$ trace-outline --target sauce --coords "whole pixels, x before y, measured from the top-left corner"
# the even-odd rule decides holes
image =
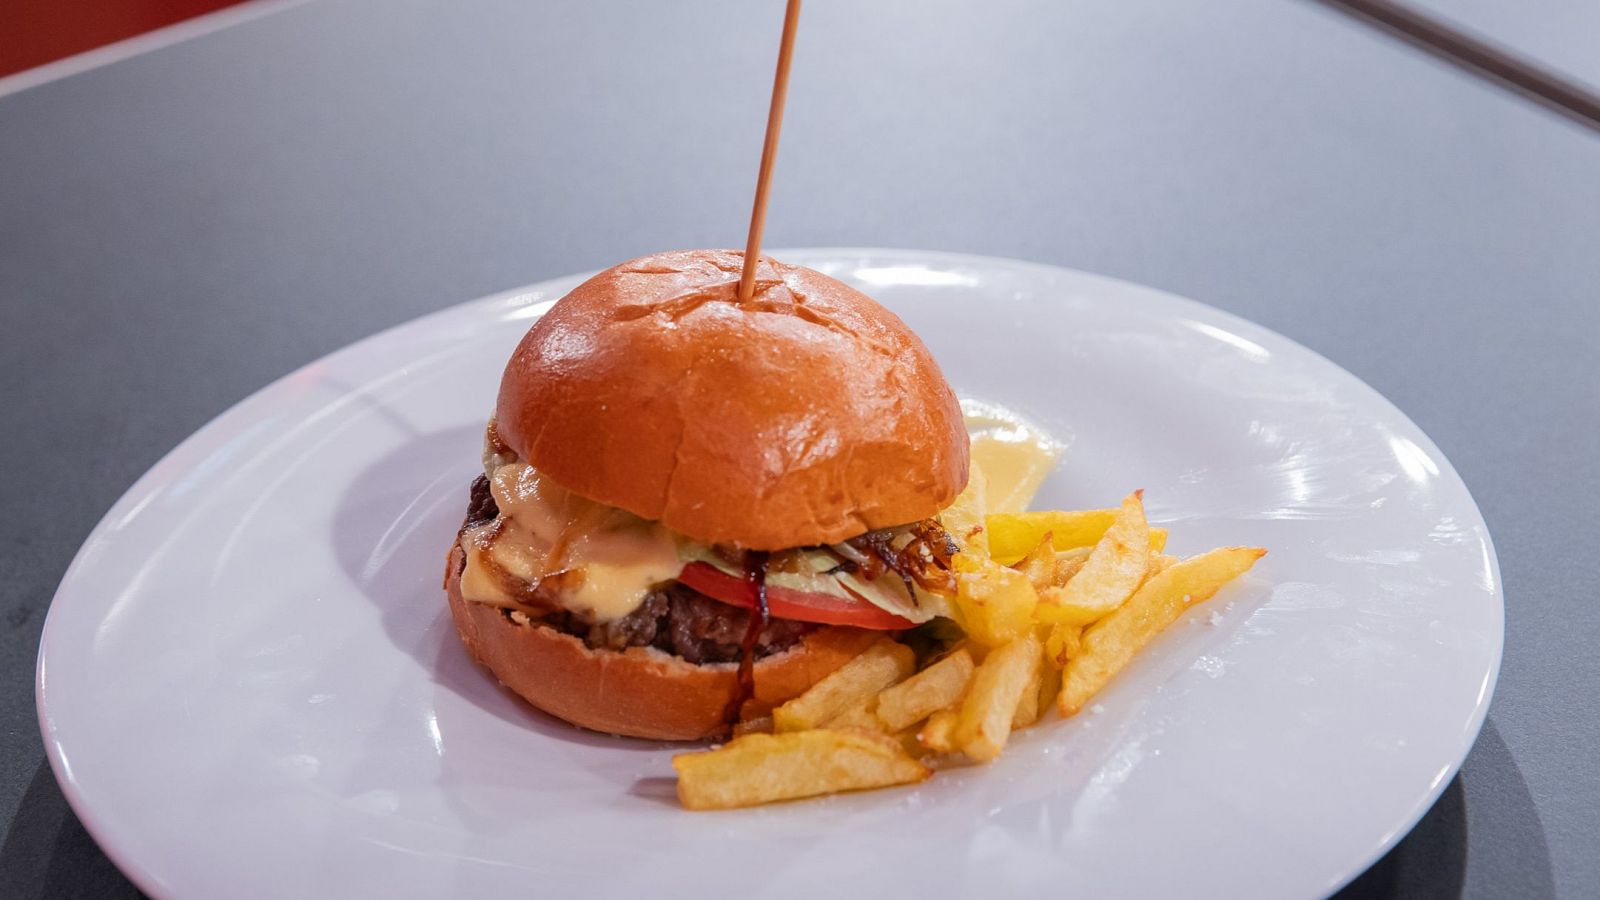
[[[745,554],[743,565],[745,582],[754,589],[756,602],[742,642],[742,652],[737,675],[737,689],[725,713],[725,719],[730,729],[740,721],[742,709],[747,701],[754,697],[755,689],[753,668],[756,647],[769,619],[769,609],[766,582],[769,554],[763,551],[750,551]]]
[[[986,478],[987,512],[1011,513],[1024,511],[1067,447],[1017,414],[1001,406],[965,398],[960,403],[971,440],[972,461]]]
[[[498,466],[491,475],[489,487],[502,516],[497,527],[470,529],[463,542],[468,562],[461,581],[464,597],[485,602],[505,602],[505,590],[494,590],[496,570],[531,584],[566,571],[574,574],[563,582],[562,605],[604,622],[624,617],[640,605],[653,585],[675,578],[682,567],[675,539],[666,528],[575,495],[546,480],[535,468],[520,462]]]

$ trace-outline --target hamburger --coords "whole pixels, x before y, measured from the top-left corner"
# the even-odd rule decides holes
[[[695,250],[644,256],[599,273],[556,302],[525,334],[505,369],[464,523],[448,552],[445,587],[453,620],[469,653],[510,689],[543,711],[594,731],[662,740],[694,740],[723,735],[738,718],[758,716],[802,692],[885,634],[898,634],[948,614],[956,543],[937,520],[968,482],[969,443],[958,401],[924,344],[896,316],[860,292],[817,271],[760,258],[752,298],[741,303],[737,291],[743,256],[737,251]]]

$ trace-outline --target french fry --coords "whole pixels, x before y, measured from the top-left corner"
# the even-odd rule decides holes
[[[775,732],[797,732],[815,728],[846,712],[852,707],[905,678],[914,670],[914,653],[909,647],[886,638],[876,642],[865,651],[819,681],[804,693],[773,709],[772,715]]]
[[[919,743],[928,750],[937,753],[953,753],[958,749],[954,741],[955,731],[959,721],[959,710],[947,709],[933,713],[923,725],[917,736]]]
[[[734,740],[715,750],[679,754],[673,758],[680,804],[691,810],[729,809],[825,794],[919,782],[932,772],[906,753],[898,741],[890,736],[855,731],[813,730],[772,735],[752,734]]]
[[[1042,718],[1055,703],[1060,693],[1062,677],[1062,672],[1057,666],[1050,664],[1050,660],[1046,659],[1045,664],[1041,666],[1041,674],[1038,695],[1038,703],[1039,717]]]
[[[1011,514],[999,513],[989,515],[984,518],[990,556],[1000,562],[1009,563],[1019,559],[1038,544],[1045,533],[1051,534],[1053,546],[1059,551],[1095,545],[1117,518],[1119,510],[1113,509],[1072,511],[1041,511]],[[1151,550],[1159,552],[1164,549],[1167,536],[1165,528],[1149,528]]]
[[[826,722],[822,727],[834,730],[859,730],[885,732],[874,711],[878,697],[869,697],[852,706],[843,713]]]
[[[1030,627],[1020,638],[992,651],[975,673],[972,684],[960,710],[954,741],[969,758],[985,763],[997,757],[1005,746],[1017,708],[1041,661],[1041,644]]]
[[[928,752],[919,739],[918,729],[912,728],[897,732],[891,736],[901,747],[906,754],[913,758],[920,758]]]
[[[1210,598],[1225,584],[1250,569],[1266,551],[1258,548],[1224,547],[1174,564],[1146,581],[1127,602],[1083,632],[1081,652],[1070,657],[1063,672],[1063,682],[1058,704],[1062,716],[1074,715],[1148,643],[1192,605]]]
[[[770,715],[764,715],[754,718],[743,720],[735,724],[733,728],[733,736],[738,737],[746,734],[759,733],[772,733],[773,725]]]
[[[939,514],[938,519],[945,531],[951,535],[961,550],[985,556],[989,555],[989,543],[985,525],[987,480],[974,460],[969,466],[968,484],[954,501]]]
[[[998,564],[992,560],[972,554],[958,553],[953,559],[952,566],[956,573],[957,589],[955,608],[958,622],[973,640],[992,648],[1007,644],[1031,629],[1038,596],[1025,574]]]
[[[967,690],[975,668],[971,655],[965,650],[957,650],[900,683],[884,690],[877,696],[875,715],[877,725],[887,732],[897,732],[918,722],[935,712],[952,706],[961,701]]]
[[[1024,573],[1037,592],[1055,586],[1055,575],[1057,566],[1056,557],[1050,534],[1046,533],[1037,545],[1019,560],[1011,564],[1011,568]]]
[[[1025,685],[1012,719],[1011,726],[1012,731],[1026,728],[1034,724],[1040,716],[1039,690],[1044,670],[1051,668],[1043,665],[1037,665],[1029,682]]]
[[[1081,651],[1082,626],[1058,624],[1050,627],[1050,631],[1045,641],[1044,650],[1045,661],[1056,669],[1063,669],[1070,659]]]
[[[1059,587],[1063,586],[1080,571],[1087,561],[1094,547],[1081,547],[1065,551],[1056,551],[1051,583],[1050,587]]]
[[[1045,590],[1036,614],[1040,621],[1056,624],[1087,624],[1102,617],[1125,602],[1139,586],[1149,572],[1151,555],[1149,533],[1142,505],[1142,491],[1135,491],[1125,499],[1113,524],[1106,530],[1081,568],[1063,587]]]
[[[959,548],[949,563],[956,587],[941,625],[917,632],[906,644],[882,636],[863,653],[769,714],[737,724],[733,741],[717,749],[674,756],[680,802],[687,809],[723,809],[922,781],[935,769],[989,762],[1001,755],[1013,732],[1033,726],[1055,706],[1062,716],[1074,715],[1191,605],[1209,599],[1225,584],[1250,569],[1266,550],[1242,547],[1221,548],[1183,561],[1165,553],[1167,532],[1147,525],[1140,490],[1129,495],[1116,510],[1013,512],[991,505],[990,486],[974,461],[969,485],[940,518]]]
[[[975,664],[981,664],[990,648],[968,637],[961,640],[950,648],[951,653],[962,649],[969,654]]]

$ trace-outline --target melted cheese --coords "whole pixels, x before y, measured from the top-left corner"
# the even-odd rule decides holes
[[[490,573],[485,561],[487,546],[482,537],[487,526],[481,526],[463,534],[461,544],[467,559],[459,582],[463,598],[474,601],[509,606],[514,604],[514,600]]]
[[[972,462],[986,477],[986,511],[992,513],[1023,512],[1055,466],[1065,446],[1013,412],[997,405],[964,399],[961,404],[971,441]]]
[[[461,579],[464,598],[503,605],[511,599],[486,570],[485,556],[508,573],[530,583],[568,570],[577,576],[563,581],[562,605],[602,622],[620,618],[636,609],[654,585],[676,578],[682,566],[674,536],[659,524],[642,520],[624,511],[598,504],[562,489],[524,463],[510,463],[494,469],[490,487],[502,515],[498,526],[481,526],[462,535],[468,563]]]

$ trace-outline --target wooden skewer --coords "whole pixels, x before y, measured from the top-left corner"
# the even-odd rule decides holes
[[[802,0],[788,0],[786,9],[781,41],[755,195],[738,292],[739,303],[747,302],[753,295],[755,274],[762,238],[769,191],[770,178],[776,155],[787,89],[792,53]]]

